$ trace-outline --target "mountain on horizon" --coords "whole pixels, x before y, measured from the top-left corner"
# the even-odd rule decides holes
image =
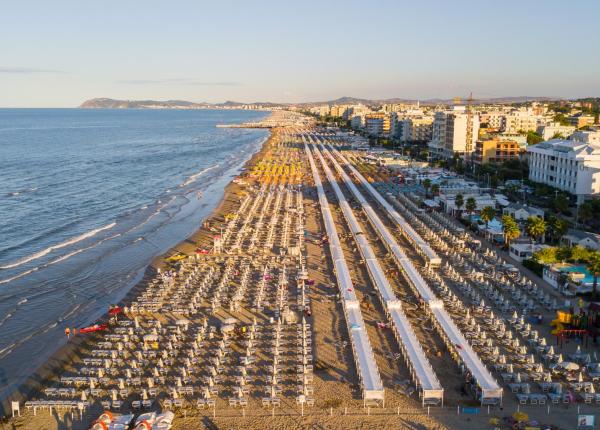
[[[164,101],[148,100],[122,100],[107,98],[95,98],[87,100],[80,105],[79,108],[102,109],[175,109],[179,108],[192,109],[205,109],[211,107],[231,107],[240,106],[259,105],[267,107],[286,106],[296,105],[297,106],[307,106],[345,104],[360,104],[372,106],[387,104],[415,103],[418,101],[423,105],[449,105],[453,103],[452,99],[435,98],[422,100],[398,98],[380,99],[366,99],[347,96],[344,96],[334,100],[319,102],[291,103],[258,102],[249,103],[230,101],[226,101],[222,103],[193,102],[181,100],[168,100]],[[521,103],[529,101],[543,101],[560,100],[560,98],[523,96],[513,96],[511,97],[483,98],[474,100],[472,104],[502,104]]]

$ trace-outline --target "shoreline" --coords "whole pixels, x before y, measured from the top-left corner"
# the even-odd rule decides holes
[[[41,394],[41,390],[50,382],[56,379],[66,369],[77,363],[80,356],[80,352],[90,345],[96,342],[99,335],[95,334],[84,336],[75,336],[57,350],[20,385],[0,400],[0,417],[10,415],[10,401],[17,401],[22,402],[35,398]],[[121,306],[127,306],[146,288],[148,284],[165,265],[164,259],[176,253],[182,253],[193,254],[196,248],[207,245],[207,241],[211,239],[212,232],[205,227],[205,222],[217,219],[233,204],[237,205],[236,192],[240,190],[240,185],[236,184],[234,178],[223,189],[223,195],[216,207],[203,219],[201,224],[195,231],[165,252],[153,258],[141,273],[141,279],[134,284],[125,292],[123,297],[117,304]],[[240,172],[236,177],[242,176],[251,164],[262,155],[274,137],[273,129],[271,129],[261,145],[242,166]],[[106,314],[95,321],[99,324],[106,322],[108,318]]]

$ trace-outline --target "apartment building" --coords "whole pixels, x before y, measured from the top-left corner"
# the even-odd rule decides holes
[[[354,115],[351,119],[351,127],[356,130],[364,128],[365,124],[365,114],[361,114],[357,115]]]
[[[578,114],[571,116],[567,119],[573,127],[580,128],[586,126],[593,125],[595,121],[595,117],[591,115]]]
[[[400,140],[404,142],[428,142],[431,140],[432,136],[433,123],[434,119],[432,116],[425,116],[421,117],[403,118],[401,130]]]
[[[374,113],[370,113],[365,115],[365,128],[367,133],[372,136],[381,136],[389,134],[390,130],[390,115],[382,112],[376,112]]]
[[[436,112],[433,120],[431,141],[429,143],[430,154],[433,159],[449,159],[458,154],[463,157],[470,157],[475,148],[479,132],[480,119],[478,113],[472,113],[469,122],[469,115],[464,106],[454,106],[453,110],[440,112]]]
[[[524,146],[519,144],[519,141],[503,139],[499,136],[494,136],[493,138],[481,139],[476,142],[475,151],[473,155],[473,163],[480,165],[489,163],[492,164],[500,164],[506,161],[514,159],[519,159],[520,155],[524,150]]]
[[[543,183],[576,195],[580,203],[585,196],[600,193],[600,144],[590,144],[573,140],[556,139],[530,146],[527,149],[529,160],[529,179],[533,181]]]
[[[401,139],[403,132],[403,122],[406,116],[405,112],[392,112],[390,115],[390,130],[389,135],[394,138]]]
[[[554,122],[547,124],[538,126],[536,132],[543,137],[544,142],[553,138],[557,135],[561,135],[563,138],[567,138],[574,132],[576,128],[570,125],[566,126],[556,122]]]
[[[585,143],[592,144],[600,145],[600,130],[578,130],[573,133],[570,137],[570,139]]]
[[[501,130],[508,133],[516,133],[522,131],[526,132],[531,131],[536,131],[538,126],[544,124],[544,118],[539,115],[535,115],[529,110],[519,110],[505,116],[504,126]]]

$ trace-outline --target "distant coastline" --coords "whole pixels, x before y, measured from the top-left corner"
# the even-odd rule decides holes
[[[157,100],[121,100],[106,98],[94,98],[84,102],[78,107],[85,109],[188,109],[192,110],[201,109],[239,109],[262,110],[266,110],[277,105],[270,103],[240,103],[231,101],[215,104],[203,103],[196,103],[187,101],[179,100],[155,101]]]
[[[123,100],[107,98],[94,98],[85,101],[78,107],[88,109],[234,109],[263,110],[284,109],[293,107],[306,108],[322,105],[351,104],[363,104],[368,106],[395,103],[418,103],[432,106],[453,104],[454,100],[437,98],[423,100],[398,98],[382,99],[365,99],[345,96],[335,100],[316,102],[294,103],[256,102],[249,103],[230,101],[226,101],[222,103],[193,102],[182,100],[167,100],[163,101],[151,100]],[[509,97],[485,98],[473,100],[473,104],[511,104],[538,101],[545,102],[553,100],[560,100],[560,98],[523,96]]]

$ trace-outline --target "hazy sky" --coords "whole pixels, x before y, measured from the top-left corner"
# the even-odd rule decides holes
[[[179,1],[125,0],[113,1],[21,0],[3,2],[0,12],[0,106],[74,106],[91,97],[107,97],[125,99],[179,99],[215,102],[227,100],[292,102],[328,100],[346,95],[369,98],[421,98],[463,96],[473,91],[475,97],[512,96],[516,95],[576,97],[600,95],[600,0],[559,1],[549,0],[443,0],[435,1],[323,0],[317,1],[201,0]]]

